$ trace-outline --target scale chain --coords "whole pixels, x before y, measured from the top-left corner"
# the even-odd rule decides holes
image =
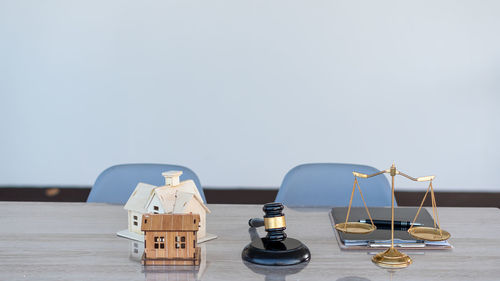
[[[440,231],[440,235],[442,235],[442,231],[440,226],[438,214],[437,210],[437,206],[435,198],[434,190],[433,189],[432,182],[431,180],[430,185],[433,202],[433,211],[435,208],[435,217],[434,224],[436,224],[436,219],[437,221],[437,226]]]
[[[359,182],[356,180],[355,182],[357,186],[361,196],[363,202],[368,215],[372,225],[374,228],[374,223],[366,203],[363,196],[362,191],[359,185]]]
[[[417,211],[416,215],[409,229],[410,231],[413,227],[415,222],[416,222],[416,218],[417,219],[422,207],[424,203],[428,193],[431,188],[431,186],[430,184],[425,194],[418,210]]]
[[[357,178],[356,176],[353,185],[353,187],[350,199],[348,210],[346,217],[346,220],[344,226],[344,231],[347,232],[347,224],[350,213],[351,206],[352,204],[353,197],[357,182]]]

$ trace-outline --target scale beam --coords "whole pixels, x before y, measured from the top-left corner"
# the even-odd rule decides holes
[[[420,182],[431,181],[436,177],[434,176],[426,176],[422,177],[414,178],[402,172],[398,171],[397,170],[397,174],[401,175],[411,180]]]
[[[354,176],[362,178],[370,178],[384,173],[388,173],[391,171],[389,170],[385,170],[369,175],[353,171],[354,172],[352,172]]]
[[[403,176],[413,181],[423,182],[428,181],[432,181],[435,177],[434,175],[430,176],[419,177],[415,178],[408,175],[398,170],[396,170],[396,174]],[[354,176],[361,178],[369,178],[382,174],[387,173],[391,173],[391,171],[389,168],[388,170],[384,170],[370,175],[357,172],[354,171],[352,172]]]

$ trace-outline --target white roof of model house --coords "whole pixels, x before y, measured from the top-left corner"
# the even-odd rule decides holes
[[[124,209],[141,213],[146,213],[149,205],[153,199],[153,194],[157,196],[166,214],[167,213],[175,212],[178,213],[182,213],[185,207],[193,198],[199,202],[207,212],[211,212],[205,205],[199,191],[196,186],[193,180],[188,180],[181,182],[178,180],[183,171],[170,171],[162,173],[165,178],[165,185],[160,187],[144,183],[139,183],[125,205]]]
[[[181,213],[183,211],[179,211],[193,198],[199,202],[204,208],[207,212],[211,212],[205,205],[197,188],[195,184],[192,180],[182,181],[178,186],[171,186],[167,185],[154,189],[154,193],[158,198],[162,205],[162,206],[166,213],[175,212]]]
[[[173,209],[173,213],[184,213],[186,212],[185,208],[190,201],[194,199],[195,200],[204,208],[206,212],[210,213],[210,211],[202,201],[195,194],[186,192],[178,191],[177,190],[175,204]]]
[[[152,185],[144,183],[138,183],[134,191],[128,200],[124,207],[124,209],[137,212],[144,213],[146,212],[147,205],[149,202],[150,198],[154,191],[157,186]]]

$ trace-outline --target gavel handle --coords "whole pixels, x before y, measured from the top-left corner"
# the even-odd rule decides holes
[[[250,227],[260,227],[264,226],[264,219],[260,218],[253,218],[249,220],[248,223]]]

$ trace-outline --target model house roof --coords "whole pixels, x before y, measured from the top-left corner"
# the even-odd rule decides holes
[[[166,213],[174,212],[174,207],[178,211],[182,206],[186,205],[189,200],[197,200],[203,207],[207,212],[211,212],[205,205],[198,190],[193,180],[186,180],[175,186],[167,185],[159,187],[154,189],[154,193],[158,198],[163,208]],[[149,205],[153,197],[151,197],[149,202],[145,205]],[[179,205],[175,207],[178,203]]]
[[[193,180],[188,180],[180,182],[178,185],[172,186],[166,185],[159,187],[159,191],[167,189],[173,189],[178,190],[184,192],[193,193],[197,197],[203,202],[203,200],[200,193]]]
[[[141,230],[144,231],[197,231],[199,228],[200,217],[199,214],[144,214],[143,216]]]
[[[149,202],[150,198],[154,191],[157,186],[152,185],[144,183],[138,183],[134,191],[128,200],[124,207],[124,209],[137,212],[144,213],[146,212],[147,205]]]
[[[192,193],[177,191],[176,194],[176,198],[174,206],[173,211],[174,214],[179,213],[184,213],[188,210],[185,209],[188,203],[192,200],[196,200],[203,208],[206,212],[210,213],[210,211],[202,201],[196,196]]]

